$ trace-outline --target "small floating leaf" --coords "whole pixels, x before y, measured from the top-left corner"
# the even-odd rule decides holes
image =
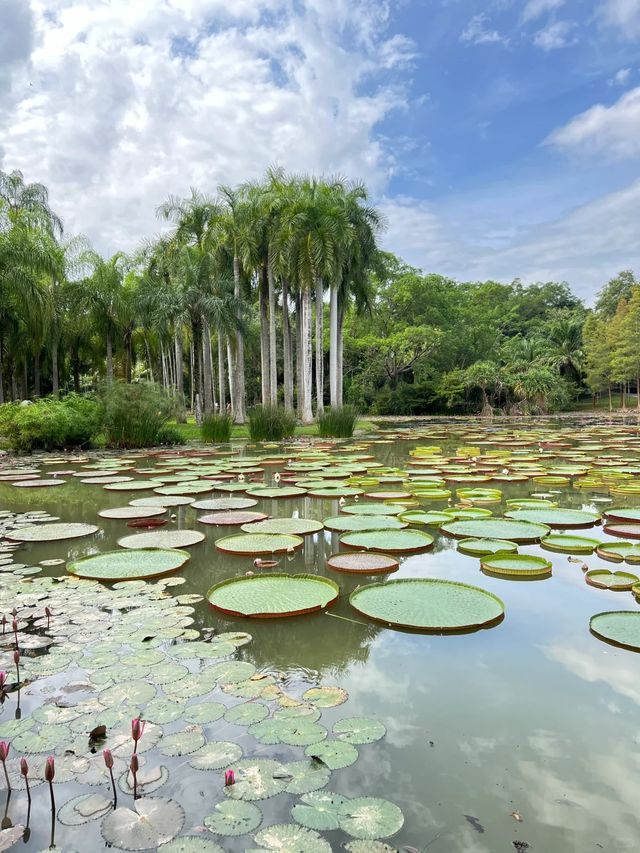
[[[262,823],[262,814],[259,808],[252,803],[239,800],[228,800],[216,804],[213,812],[204,818],[204,825],[214,834],[234,837],[243,835],[253,831]]]
[[[395,834],[401,829],[404,823],[404,817],[402,812],[395,804],[383,799],[371,798],[361,798],[350,800],[345,809],[348,814],[343,815],[339,827],[354,838],[374,840],[380,838],[386,838]]]
[[[331,792],[318,791],[306,794],[301,797],[301,802],[295,805],[291,812],[291,816],[297,823],[310,829],[323,831],[339,829],[341,825],[341,820],[344,807],[348,802],[347,798]]]
[[[277,853],[331,853],[331,845],[319,836],[317,832],[295,824],[280,824],[271,826],[259,832],[255,837],[255,842],[267,851],[277,851]]]
[[[232,785],[224,788],[224,794],[232,799],[236,799],[252,801],[266,799],[276,795],[284,790],[286,786],[286,780],[276,777],[276,773],[281,772],[282,766],[278,761],[267,759],[243,759],[236,763],[234,767],[236,782]]]
[[[241,747],[234,743],[223,741],[211,741],[196,752],[192,754],[189,763],[192,768],[206,771],[223,769],[228,767],[232,764],[240,759],[243,753]]]
[[[312,757],[319,760],[331,770],[337,770],[352,765],[358,759],[358,751],[354,745],[340,741],[326,741],[309,746],[305,750],[305,755]]]
[[[373,743],[381,739],[386,733],[386,729],[384,725],[376,720],[359,717],[341,719],[333,725],[333,731],[338,737],[341,740],[355,745]]]

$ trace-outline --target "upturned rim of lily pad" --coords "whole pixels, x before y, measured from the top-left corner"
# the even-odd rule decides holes
[[[338,585],[332,580],[318,575],[306,574],[271,573],[267,575],[255,575],[247,577],[233,578],[228,578],[212,586],[207,593],[208,602],[214,609],[231,616],[266,619],[275,618],[283,618],[302,615],[326,609],[332,606],[338,598],[340,590]],[[237,607],[223,606],[212,599],[221,591],[231,586],[242,587],[246,590],[250,589],[250,584],[277,584],[287,581],[305,581],[309,583],[308,590],[314,583],[316,591],[324,587],[330,589],[331,595],[328,599],[326,592],[315,601],[306,603],[300,602],[303,606],[295,607],[273,611],[261,611],[247,612],[251,609],[245,605],[244,609]],[[255,600],[254,596],[250,596],[249,601]]]

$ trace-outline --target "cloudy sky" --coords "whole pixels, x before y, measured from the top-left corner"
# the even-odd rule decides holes
[[[640,0],[0,0],[0,167],[46,183],[70,233],[85,233],[102,253],[130,248],[159,230],[154,208],[170,193],[184,195],[193,184],[212,193],[218,184],[259,176],[268,165],[363,178],[388,219],[385,245],[420,267],[466,279],[566,280],[587,299],[617,270],[631,266],[640,274]]]

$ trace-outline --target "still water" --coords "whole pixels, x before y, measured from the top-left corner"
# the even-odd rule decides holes
[[[493,853],[525,850],[565,853],[636,851],[640,848],[640,654],[603,643],[589,632],[589,618],[600,611],[637,609],[633,594],[595,589],[586,584],[580,563],[533,545],[520,545],[519,553],[543,555],[554,564],[551,578],[526,582],[487,576],[479,570],[479,560],[456,551],[456,541],[429,527],[436,540],[432,551],[403,558],[395,575],[366,578],[334,573],[325,568],[325,558],[340,550],[339,535],[325,531],[305,538],[304,550],[282,560],[278,571],[326,574],[341,586],[340,600],[328,613],[265,621],[221,618],[205,601],[195,605],[195,629],[249,630],[254,641],[241,649],[241,657],[263,671],[282,674],[289,690],[297,692],[316,684],[338,685],[349,691],[349,705],[323,711],[323,726],[345,715],[377,718],[387,726],[386,738],[361,748],[358,762],[333,774],[330,789],[342,795],[383,797],[399,805],[406,819],[401,832],[386,842],[394,849],[408,848],[435,853]],[[505,619],[495,627],[469,634],[438,636],[402,632],[369,623],[350,608],[347,597],[358,585],[387,577],[430,577],[474,583],[498,595],[505,602]],[[132,532],[123,521],[98,518],[100,508],[123,506],[142,493],[112,492],[65,475],[65,486],[30,490],[0,483],[0,510],[44,510],[61,519],[99,524],[100,533],[86,539],[23,546],[15,557],[30,566],[54,557],[70,558],[117,548],[117,539]],[[505,427],[484,427],[476,422],[421,422],[418,436],[408,429],[367,445],[366,452],[385,465],[406,470],[414,447],[435,443],[450,457],[471,438],[484,437],[483,452],[503,446]],[[190,548],[191,560],[181,572],[187,581],[175,594],[205,593],[217,581],[253,570],[252,558],[223,555],[214,548],[214,539],[240,531],[197,524],[198,511],[189,506],[167,510],[177,517],[164,528],[193,528],[205,533],[206,541]],[[567,446],[546,452],[557,465],[581,444],[594,465],[606,455],[640,460],[640,435],[633,427],[590,422],[588,426],[539,421],[509,426],[508,430],[549,430]],[[503,500],[553,489],[559,506],[602,511],[609,506],[640,506],[640,499],[614,498],[611,504],[592,500],[607,497],[606,490],[582,491],[572,485],[541,487],[529,482],[485,484],[503,489]],[[290,500],[261,499],[256,509],[271,516],[321,519],[339,514],[339,502],[306,496]],[[199,825],[210,794],[203,774],[186,774],[163,796],[177,796],[188,811],[185,831]],[[95,826],[57,830],[60,849],[86,851],[105,847]],[[290,822],[291,795],[264,801],[265,824]],[[39,788],[42,830],[35,829],[28,844],[15,846],[32,852],[48,847],[47,799]],[[239,851],[256,847],[249,835],[243,839],[215,839],[228,851]],[[343,848],[347,835],[323,832],[335,851]],[[598,526],[577,533],[607,541],[609,537]],[[615,568],[594,556],[583,558],[589,567]],[[264,448],[239,446],[241,455],[264,455]],[[157,466],[158,460],[135,457],[137,467]],[[261,747],[262,757],[278,756],[278,748]],[[445,509],[447,500],[428,502],[428,509]],[[278,467],[265,468],[265,482],[270,483]],[[496,517],[505,512],[504,502],[490,507]],[[62,566],[43,569],[44,574],[64,574]],[[624,442],[612,448],[606,445],[622,435]],[[81,464],[65,463],[63,469],[79,469]],[[0,720],[12,710],[6,702]]]

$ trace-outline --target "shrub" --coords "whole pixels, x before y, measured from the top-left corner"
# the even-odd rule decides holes
[[[21,452],[30,452],[34,450],[61,450],[88,446],[93,443],[101,425],[101,414],[100,405],[95,399],[72,394],[62,399],[55,397],[41,399],[27,406],[16,403],[5,404],[0,409],[0,433],[5,436],[14,450]]]
[[[254,441],[280,441],[294,435],[296,422],[293,414],[278,406],[258,406],[249,413],[249,430],[250,438]]]
[[[132,448],[151,447],[160,444],[167,435],[166,425],[173,413],[173,403],[166,393],[158,386],[148,383],[125,384],[117,383],[102,387],[101,394],[103,413],[103,425],[107,447]]]
[[[233,420],[231,416],[226,414],[222,415],[208,415],[203,418],[201,429],[201,436],[204,442],[221,443],[227,443],[230,439],[233,424]]]
[[[353,435],[358,415],[356,408],[352,406],[345,406],[328,409],[318,418],[319,436],[324,437],[348,438]]]
[[[184,435],[178,427],[171,425],[166,425],[161,427],[157,434],[156,439],[158,445],[182,445],[186,444]]]

